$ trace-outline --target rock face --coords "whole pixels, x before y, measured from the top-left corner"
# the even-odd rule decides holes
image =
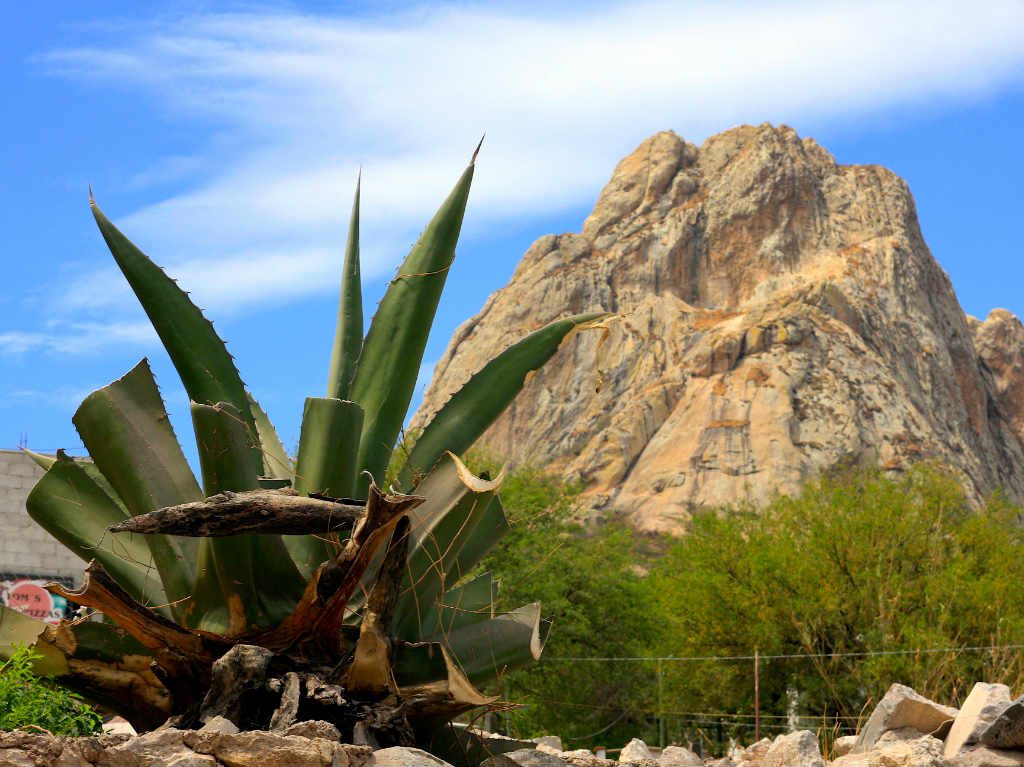
[[[657,133],[619,164],[580,233],[541,237],[527,252],[508,285],[491,296],[480,313],[459,328],[440,362],[412,428],[422,427],[451,394],[497,352],[556,317],[600,309],[615,313],[605,333],[591,330],[573,336],[483,437],[483,448],[517,462],[543,464],[584,482],[591,507],[623,509],[640,530],[677,530],[694,507],[744,500],[764,501],[775,491],[795,493],[815,473],[844,461],[896,469],[926,457],[954,466],[973,498],[1001,486],[1016,500],[1024,500],[1024,326],[1007,312],[995,311],[984,323],[965,317],[946,275],[933,259],[921,235],[912,198],[904,181],[880,166],[840,166],[824,148],[784,126],[736,127],[695,146],[671,132]]]

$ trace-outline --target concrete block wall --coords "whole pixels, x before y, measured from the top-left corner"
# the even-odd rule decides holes
[[[45,579],[57,578],[70,579],[76,584],[80,584],[85,563],[60,544],[30,518],[25,507],[25,501],[31,489],[44,472],[30,458],[20,451],[0,450],[0,578],[14,575]]]

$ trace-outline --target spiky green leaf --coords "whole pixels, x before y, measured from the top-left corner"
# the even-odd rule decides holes
[[[509,671],[521,667],[539,659],[542,653],[548,626],[542,622],[539,603],[533,603],[489,620],[477,622],[448,633],[444,638],[445,645],[452,657],[469,680],[476,684],[481,684]]]
[[[361,352],[350,398],[360,404],[364,411],[364,426],[360,442],[358,495],[363,496],[368,486],[368,480],[361,472],[369,472],[378,483],[382,481],[414,391],[427,340],[449,269],[453,261],[475,167],[471,162],[402,265],[383,297],[374,316]]]
[[[73,421],[95,465],[131,514],[144,514],[159,508],[201,499],[200,490],[176,439],[147,360],[143,360],[120,379],[90,394],[76,411]],[[194,574],[196,547],[195,541],[164,536],[148,536],[147,541],[168,598],[175,603],[189,595]]]
[[[443,636],[464,626],[494,617],[494,607],[497,601],[498,585],[489,573],[484,573],[463,584],[449,589],[444,592],[433,610],[429,611],[424,621],[423,634]]]
[[[22,451],[28,456],[39,466],[44,470],[48,470],[56,461],[56,457],[32,451],[26,448],[22,448]]]
[[[291,480],[293,473],[292,461],[267,414],[254,398],[247,392],[250,406],[255,422],[259,441],[262,451],[263,477],[273,479]]]
[[[191,400],[206,404],[226,402],[235,407],[252,433],[256,435],[256,426],[245,389],[231,356],[211,324],[183,290],[158,266],[109,221],[94,200],[90,199],[91,208],[102,235],[118,265],[147,314],[171,359]]]
[[[398,636],[412,641],[422,638],[430,616],[436,611],[443,592],[457,585],[470,568],[464,565],[470,560],[476,561],[509,529],[494,495],[504,477],[489,481],[476,477],[453,455],[449,454],[420,485],[418,491],[427,501],[410,512],[411,526],[411,543],[406,575],[395,612],[395,631]]]
[[[42,657],[34,663],[33,670],[40,675],[61,675],[68,672],[68,663],[65,655],[54,647],[38,640],[48,626],[43,622],[0,604],[0,659],[8,659],[21,646],[33,646]]]
[[[557,320],[517,342],[489,362],[441,407],[417,439],[401,471],[400,482],[405,489],[413,487],[417,479],[429,471],[446,450],[462,455],[501,414],[522,388],[530,373],[545,364],[572,333],[606,317],[604,313],[588,313]]]
[[[191,623],[204,629],[232,635],[239,635],[258,628],[268,628],[282,620],[293,608],[306,583],[293,563],[280,536],[244,536],[205,538],[201,541],[200,570],[194,589],[195,613],[189,615]],[[203,477],[204,490],[207,496],[228,490],[239,491],[256,489],[259,485],[260,449],[236,409],[228,403],[206,405],[193,402],[191,406]]]
[[[362,409],[353,402],[329,398],[306,398],[293,486],[301,494],[319,493],[337,498],[351,497],[354,493],[356,480],[358,442],[362,426]],[[336,552],[327,541],[315,536],[286,536],[283,540],[298,568],[308,579],[320,564]]]
[[[352,209],[344,258],[336,333],[331,357],[328,387],[328,397],[343,400],[348,398],[362,346],[363,335],[362,293],[360,271],[359,232],[360,181],[358,178]]]
[[[26,507],[30,516],[61,543],[86,562],[95,559],[140,603],[150,605],[164,605],[168,601],[158,573],[153,564],[149,542],[141,535],[112,535],[107,528],[129,517],[129,512],[119,501],[109,486],[92,476],[83,463],[60,455],[48,471],[33,488],[26,500]]]
[[[296,465],[294,488],[301,494],[319,493],[337,498],[352,497],[355,490],[359,438],[363,423],[363,412],[359,405],[346,399],[306,398]]]

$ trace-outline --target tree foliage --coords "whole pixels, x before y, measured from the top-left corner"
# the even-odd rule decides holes
[[[500,493],[512,529],[481,565],[500,581],[498,610],[520,602],[526,594],[540,600],[552,625],[544,656],[537,665],[504,675],[498,690],[504,698],[524,705],[493,724],[515,736],[528,737],[551,733],[560,735],[568,747],[582,747],[600,743],[616,743],[649,731],[653,677],[648,663],[638,669],[630,664],[599,662],[571,662],[563,659],[640,655],[658,627],[650,606],[635,539],[623,525],[612,523],[586,533],[575,518],[579,488],[534,468],[522,468],[509,475]]]
[[[587,531],[574,521],[578,490],[536,469],[519,469],[508,478],[501,494],[513,530],[483,564],[502,582],[501,606],[519,604],[527,594],[541,599],[554,623],[545,658],[536,667],[504,676],[503,697],[525,705],[507,716],[510,735],[560,734],[570,747],[622,743],[635,736],[658,742],[659,712],[663,712],[666,741],[700,741],[720,748],[729,735],[747,741],[753,736],[753,652],[759,650],[762,734],[773,735],[788,727],[787,715],[796,714],[802,727],[848,732],[893,682],[901,682],[934,699],[957,705],[977,680],[1005,682],[1016,690],[1024,686],[1021,652],[964,650],[1024,642],[1024,563],[1019,509],[997,496],[972,509],[956,479],[940,467],[922,465],[895,479],[874,471],[843,471],[810,482],[799,498],[777,497],[764,508],[742,506],[698,512],[686,534],[665,547],[614,524]],[[558,659],[582,657],[665,658],[743,657],[739,660],[663,661],[660,700],[657,661],[573,662]]]
[[[757,649],[764,656],[793,655],[804,657],[767,659],[761,662],[761,709],[770,716],[782,716],[793,709],[815,721],[829,720],[849,729],[894,681],[903,683],[936,700],[957,704],[978,680],[1005,682],[1018,687],[1024,670],[1020,652],[963,650],[957,648],[1005,645],[1024,640],[1024,565],[1019,510],[997,496],[972,510],[954,476],[936,466],[920,465],[895,480],[873,471],[845,471],[810,483],[799,498],[778,497],[764,509],[737,508],[696,515],[691,530],[658,562],[649,585],[667,629],[658,636],[652,651],[687,656],[745,656]],[[666,687],[678,705],[700,712],[753,712],[752,662],[744,660],[673,665]]]

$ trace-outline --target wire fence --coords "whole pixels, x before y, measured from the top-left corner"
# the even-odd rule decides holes
[[[912,656],[1014,653],[1024,650],[1024,643],[1007,643],[901,649],[829,652],[762,654],[757,651],[745,654],[721,655],[614,656],[542,657],[541,665],[585,666],[589,664],[653,664],[657,688],[655,704],[614,708],[607,704],[560,700],[534,695],[528,704],[605,714],[609,721],[592,733],[564,739],[570,741],[591,740],[612,728],[627,716],[641,716],[657,723],[657,745],[664,746],[671,742],[687,742],[701,753],[723,753],[732,744],[731,735],[741,731],[754,735],[755,740],[764,735],[771,736],[800,729],[811,729],[828,739],[857,732],[867,714],[824,714],[802,713],[794,707],[785,714],[761,712],[756,687],[760,663],[774,661],[821,661],[839,658],[864,658],[884,656]],[[700,663],[750,663],[754,690],[754,711],[725,711],[693,710],[676,707],[663,690],[665,670],[671,664],[695,664]]]

